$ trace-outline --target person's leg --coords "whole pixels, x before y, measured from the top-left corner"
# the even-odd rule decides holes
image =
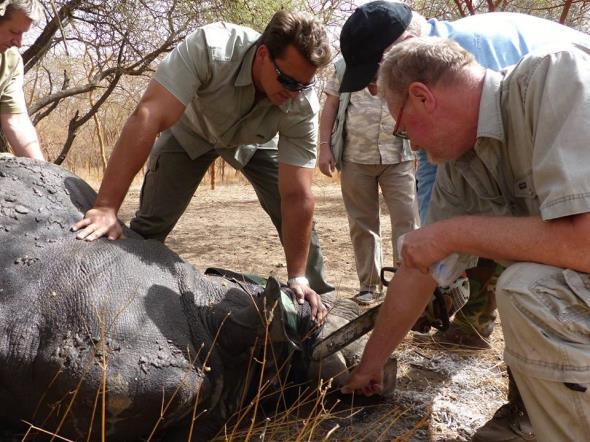
[[[537,439],[543,441],[586,440],[590,432],[590,322],[590,276],[567,269],[532,263],[519,263],[509,267],[498,280],[496,294],[505,340],[504,358],[512,371],[534,428]]]
[[[392,241],[394,257],[394,266],[399,266],[400,258],[397,246],[398,238],[404,234],[419,227],[418,211],[416,197],[414,161],[406,161],[401,163],[393,165],[383,166],[383,172],[379,175],[378,179],[384,199],[388,207],[390,215],[392,232]]]
[[[448,330],[436,333],[433,338],[439,343],[444,344],[460,345],[472,349],[485,349],[490,348],[489,339],[493,331],[497,315],[496,308],[495,289],[497,278],[503,268],[493,261],[485,259],[479,259],[477,267],[467,270],[469,296],[467,302],[455,315]]]
[[[502,273],[503,267],[490,260],[480,258],[476,267],[467,271],[470,282],[471,291],[469,299],[467,303],[462,309],[458,318],[454,321],[457,325],[462,324],[466,327],[468,327],[484,338],[488,338],[493,331],[497,316],[495,294],[496,285],[498,276]]]
[[[164,134],[158,139],[150,156],[148,167],[141,190],[140,201],[140,206],[130,224],[130,228],[145,238],[157,240],[163,242],[187,207],[195,191],[211,163],[215,160],[217,154],[212,151],[194,160],[190,158],[174,137],[168,134]]]
[[[494,414],[492,418],[476,431],[472,438],[472,442],[532,442],[536,441],[532,425],[520,393],[510,367],[507,367],[508,379],[509,379],[508,390],[508,402],[500,407]]]
[[[351,239],[353,247],[361,292],[376,292],[380,284],[379,275],[382,264],[381,239],[380,234],[378,179],[379,165],[366,165],[343,161],[341,173],[341,188],[343,200],[347,214]]]
[[[281,224],[281,202],[278,184],[278,151],[270,149],[258,149],[252,158],[241,171],[252,185],[262,207],[271,219],[280,237],[282,237]],[[324,272],[324,266],[318,236],[314,226],[312,228],[310,244],[306,270],[306,276],[310,283],[310,287],[319,294],[325,293],[334,290],[334,287],[327,283]]]
[[[437,166],[429,162],[428,161],[426,152],[422,148],[417,151],[419,162],[416,174],[416,180],[418,204],[421,224],[425,224],[433,187],[434,186],[437,170]]]
[[[513,370],[513,374],[525,403],[537,441],[580,441],[589,439],[590,423],[590,400],[588,399],[590,383],[581,384],[575,383],[567,383],[533,378],[518,370]]]
[[[488,338],[492,333],[496,318],[494,288],[495,279],[494,274],[496,264],[488,260],[480,260],[477,267],[467,272],[469,279],[469,300],[456,315],[449,329],[443,332],[438,332],[433,338],[442,344],[460,345],[475,349],[484,349],[489,348]],[[432,192],[436,178],[437,166],[428,162],[427,155],[421,148],[418,152],[419,163],[416,175],[417,193],[421,223],[425,224]]]

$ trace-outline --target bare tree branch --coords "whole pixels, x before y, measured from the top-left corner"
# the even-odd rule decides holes
[[[563,24],[565,23],[572,5],[572,0],[565,0],[563,7],[562,12],[559,19],[559,23]]]

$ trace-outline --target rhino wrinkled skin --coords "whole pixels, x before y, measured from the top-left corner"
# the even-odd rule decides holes
[[[222,278],[205,276],[161,243],[144,240],[128,229],[124,230],[125,239],[114,241],[103,239],[91,243],[77,240],[69,228],[93,205],[96,194],[83,180],[52,164],[11,157],[0,158],[0,426],[27,422],[73,440],[100,437],[102,400],[106,401],[106,436],[113,440],[130,440],[148,436],[154,428],[168,432],[170,428],[188,429],[194,406],[198,401],[197,418],[193,437],[206,439],[212,436],[237,409],[242,393],[258,382],[255,368],[246,376],[253,348],[260,349],[271,317],[267,295],[276,288],[270,282],[265,293],[257,286],[234,283]],[[346,356],[334,355],[336,365],[324,364],[327,371],[335,375],[343,368],[337,364],[359,357],[362,340],[353,345]],[[282,364],[294,354],[291,345],[282,341],[279,333],[272,338]],[[307,305],[299,311],[299,334],[308,334],[312,326]],[[340,325],[358,314],[345,307],[341,316],[331,315]],[[317,367],[309,367],[306,376],[319,376]]]

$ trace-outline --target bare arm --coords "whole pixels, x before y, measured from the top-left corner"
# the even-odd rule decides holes
[[[326,94],[325,102],[319,120],[319,159],[318,163],[320,171],[325,175],[331,177],[335,170],[335,161],[331,149],[331,135],[338,110],[340,101],[339,96],[337,96]]]
[[[185,107],[178,99],[156,81],[152,80],[149,84],[139,104],[127,121],[111,156],[94,207],[86,213],[85,218],[74,225],[71,229],[78,231],[77,238],[91,241],[105,235],[110,239],[118,239],[122,232],[117,220],[117,213],[134,177],[146,161],[158,133],[168,128],[178,120],[184,111]]]
[[[281,198],[282,230],[282,238],[287,264],[288,277],[291,278],[305,275],[306,265],[308,255],[314,205],[314,199],[311,190],[311,185],[314,169],[295,166],[279,163],[279,190]],[[319,297],[310,287],[303,285],[291,286],[300,303],[306,298],[312,307],[312,315],[321,319],[325,316],[326,311]]]
[[[9,143],[12,147],[16,156],[26,157],[41,160],[45,159],[41,149],[36,131],[27,113],[19,113],[15,114],[3,113],[0,116],[0,122],[3,130]]]
[[[590,272],[590,258],[586,252],[590,247],[590,213],[585,213],[545,222],[539,217],[502,217],[462,216],[439,222],[406,234],[402,251],[403,264],[390,284],[385,302],[379,314],[375,328],[368,342],[359,365],[344,388],[345,392],[357,391],[367,395],[378,393],[382,387],[382,367],[387,357],[397,346],[422,311],[432,294],[435,284],[427,270],[432,263],[445,257],[455,251],[500,260],[537,262],[565,268],[570,268],[583,272]]]
[[[415,268],[425,272],[432,263],[455,251],[496,260],[536,262],[559,267],[574,269],[583,272],[590,272],[590,257],[587,252],[590,248],[590,212],[548,221],[544,221],[539,217],[504,217],[462,216],[435,223],[406,235],[402,252],[402,258],[407,266]]]
[[[424,309],[431,297],[436,284],[430,275],[425,275],[416,270],[407,268],[402,265],[390,283],[385,300],[379,311],[375,327],[367,343],[360,362],[352,374],[343,390],[344,393],[360,392],[368,396],[381,392],[383,379],[383,367],[391,352],[397,347]]]

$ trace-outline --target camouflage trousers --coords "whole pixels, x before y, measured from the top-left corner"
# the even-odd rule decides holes
[[[456,314],[452,323],[454,328],[465,334],[475,334],[487,339],[492,333],[497,316],[495,290],[498,277],[504,268],[493,261],[486,259],[479,259],[477,267],[467,270],[467,275],[469,278],[470,290],[469,299],[463,308]]]

